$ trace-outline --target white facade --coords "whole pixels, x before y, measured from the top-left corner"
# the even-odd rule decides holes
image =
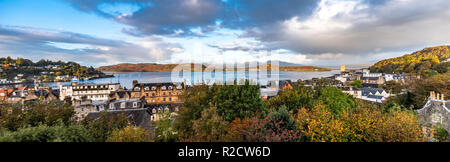
[[[382,73],[363,73],[363,77],[378,77],[382,76]]]
[[[120,83],[115,83],[117,84],[82,84],[78,85],[78,84],[66,86],[60,86],[60,100],[64,100],[64,98],[69,97],[73,99],[79,100],[84,96],[93,101],[103,101],[108,100],[109,94],[114,91],[117,91],[120,87]]]

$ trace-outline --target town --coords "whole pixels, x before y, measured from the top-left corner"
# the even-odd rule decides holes
[[[85,118],[97,119],[103,111],[112,114],[124,113],[136,126],[151,130],[154,130],[154,123],[162,117],[162,113],[169,113],[173,116],[176,116],[183,102],[182,96],[184,91],[194,85],[188,85],[182,82],[178,83],[140,83],[136,80],[134,80],[131,87],[125,87],[118,83],[90,84],[78,83],[77,80],[71,80],[71,85],[60,85],[56,88],[45,86],[40,86],[40,82],[35,80],[33,84],[23,84],[17,83],[13,84],[6,82],[0,84],[0,100],[1,104],[19,104],[23,105],[29,103],[41,102],[45,103],[54,102],[68,103],[74,107],[75,116],[79,122]],[[264,100],[269,100],[283,92],[293,89],[294,85],[301,84],[306,87],[323,86],[334,87],[351,96],[359,100],[375,104],[381,104],[390,97],[407,93],[407,89],[384,89],[386,85],[395,84],[407,84],[408,80],[420,79],[419,75],[377,73],[372,73],[368,68],[358,69],[346,69],[345,65],[340,66],[340,73],[329,77],[295,81],[289,80],[269,81],[267,85],[259,85],[260,98]],[[434,92],[430,92],[430,102],[442,107],[446,111],[444,94],[434,94]],[[436,102],[441,102],[444,104],[436,104]],[[436,110],[436,105],[431,107]],[[430,107],[428,103],[425,107]],[[424,116],[424,118],[431,115]]]

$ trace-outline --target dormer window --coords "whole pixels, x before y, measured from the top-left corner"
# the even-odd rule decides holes
[[[140,87],[135,87],[134,90],[136,91],[140,91]]]
[[[171,90],[174,88],[171,86],[169,86],[168,89]]]
[[[161,88],[162,90],[166,90],[166,86],[162,86]]]
[[[149,87],[144,87],[146,88],[143,90],[147,91],[151,89]]]
[[[182,89],[182,86],[180,85],[176,87],[178,88],[176,89]]]
[[[156,90],[156,86],[152,86],[152,88],[151,88],[153,91]]]

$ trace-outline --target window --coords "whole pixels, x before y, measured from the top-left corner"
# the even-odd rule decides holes
[[[146,97],[149,97],[149,93],[146,93]]]
[[[135,93],[135,97],[138,98],[139,97],[139,93]]]
[[[171,92],[169,92],[169,96],[171,96]]]
[[[153,87],[151,88],[153,91],[157,89],[156,88],[155,86],[151,86]]]
[[[153,98],[155,95],[155,93],[152,93]]]
[[[133,102],[133,106],[135,109],[138,105],[138,103],[137,102]]]
[[[111,110],[112,110],[116,109],[114,108],[114,104],[113,103],[109,103],[111,104],[109,105]]]
[[[164,103],[166,100],[166,98],[163,98]]]
[[[149,87],[144,87],[146,88],[143,90],[147,91],[151,89]]]
[[[169,98],[169,102],[173,101],[172,100],[172,98]]]
[[[140,87],[135,87],[134,90],[136,91],[140,91]]]
[[[126,102],[122,102],[121,104],[121,108],[125,108],[126,106]]]
[[[163,92],[163,96],[167,95],[165,94],[167,93]]]
[[[99,111],[104,111],[104,106],[102,105],[99,106]]]
[[[162,90],[166,90],[166,87],[164,86],[161,87]]]
[[[168,89],[171,90],[174,88],[171,86],[169,86]]]
[[[152,102],[155,102],[155,99],[152,99]]]

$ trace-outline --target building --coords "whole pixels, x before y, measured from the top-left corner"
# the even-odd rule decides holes
[[[76,100],[73,104],[75,108],[75,110],[74,108],[75,114],[78,118],[78,119],[82,119],[88,115],[89,113],[105,111],[109,112],[114,111],[120,111],[134,109],[144,109],[146,104],[146,101],[142,99],[126,99],[116,100],[106,101],[108,100],[102,101],[92,101],[85,96],[80,100]]]
[[[132,99],[137,99],[144,98],[147,102],[147,104],[162,104],[177,103],[181,103],[182,101],[181,96],[185,89],[185,84],[183,83],[139,83],[135,80],[134,82],[133,80],[133,85],[130,94]]]
[[[430,96],[428,101],[424,106],[424,107],[418,110],[417,110],[419,115],[419,119],[422,126],[425,126],[425,130],[430,130],[435,127],[440,126],[449,132],[450,132],[450,108],[449,110],[448,106],[450,103],[447,99],[446,101],[443,95],[436,94],[433,92],[430,92]],[[447,138],[447,142],[450,141],[450,138]]]
[[[404,74],[384,74],[385,81],[388,82],[386,81],[391,81],[404,82],[405,78],[406,80],[406,75]]]
[[[349,94],[356,98],[360,98],[361,100],[362,96],[362,92],[359,88],[352,86],[346,86],[342,87],[338,87],[340,88],[342,92]]]
[[[391,95],[384,90],[385,89],[377,88],[368,88],[364,87],[366,88],[360,88],[361,92],[361,99],[369,101],[381,103],[385,100]]]
[[[157,104],[149,105],[149,107],[147,108],[151,116],[151,121],[156,121],[160,120],[164,112],[165,113],[170,113],[171,118],[172,117],[177,115],[177,111],[178,112],[181,105],[182,104],[176,103],[172,104]]]
[[[127,109],[114,111],[100,112],[93,112],[89,113],[86,117],[90,119],[97,119],[103,114],[101,113],[106,113],[106,118],[116,117],[119,115],[123,115],[128,118],[132,125],[143,128],[148,130],[152,129],[152,125],[150,112],[145,108],[141,108],[137,109]]]
[[[376,77],[362,77],[361,79],[357,79],[362,81],[363,87],[377,88],[383,85],[384,83],[385,85],[385,80],[383,76],[380,76]]]
[[[78,84],[74,82],[71,85],[65,86],[60,85],[60,100],[66,100],[64,99],[69,98],[72,100],[79,100],[84,96],[86,96],[88,100],[89,99],[95,101],[101,101],[108,100],[111,93],[120,89],[120,84],[118,83],[104,84]]]
[[[340,72],[345,72],[346,70],[346,69],[345,65],[341,65],[340,68]]]

